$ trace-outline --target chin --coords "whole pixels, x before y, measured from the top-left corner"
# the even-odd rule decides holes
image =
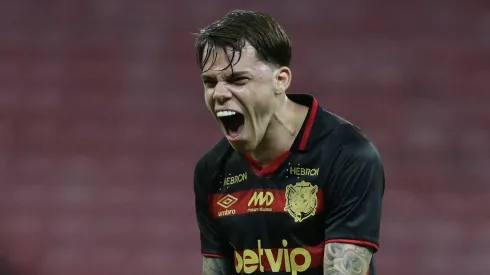
[[[234,150],[242,154],[249,153],[255,150],[256,146],[251,142],[248,140],[237,140],[231,141],[229,140],[230,145],[234,148]]]

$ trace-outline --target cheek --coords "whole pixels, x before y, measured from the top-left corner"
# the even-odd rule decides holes
[[[211,92],[207,91],[204,92],[204,97],[205,103],[208,109],[211,109],[212,105],[211,107],[212,101],[212,96]]]
[[[275,99],[273,95],[273,92],[266,88],[267,89],[257,90],[256,89],[256,93],[254,93],[250,100],[251,100],[253,108],[254,115],[259,119],[265,119],[267,120],[274,112],[274,101]]]
[[[270,109],[273,106],[271,105],[275,99],[274,92],[274,90],[267,86],[264,87],[260,87],[262,88],[256,90],[256,92],[254,96],[254,99],[259,107]]]

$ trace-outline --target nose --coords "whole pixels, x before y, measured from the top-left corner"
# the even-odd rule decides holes
[[[213,95],[213,99],[220,104],[222,104],[232,98],[232,94],[225,85],[223,85],[220,81],[215,87]]]

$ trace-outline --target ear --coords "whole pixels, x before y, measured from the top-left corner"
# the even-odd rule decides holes
[[[284,66],[277,69],[276,70],[274,75],[276,86],[276,94],[285,93],[285,92],[289,87],[291,82],[292,76],[292,75],[291,71],[289,67]]]

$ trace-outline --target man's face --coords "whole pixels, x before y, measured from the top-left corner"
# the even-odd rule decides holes
[[[276,108],[276,102],[278,85],[275,77],[277,70],[272,66],[257,59],[256,51],[248,42],[242,50],[240,60],[236,62],[240,53],[235,53],[235,60],[232,60],[233,70],[230,66],[231,51],[225,52],[221,49],[216,49],[217,58],[214,63],[213,53],[204,67],[202,79],[204,84],[206,105],[218,122],[226,138],[236,150],[243,153],[253,151],[263,138]]]

